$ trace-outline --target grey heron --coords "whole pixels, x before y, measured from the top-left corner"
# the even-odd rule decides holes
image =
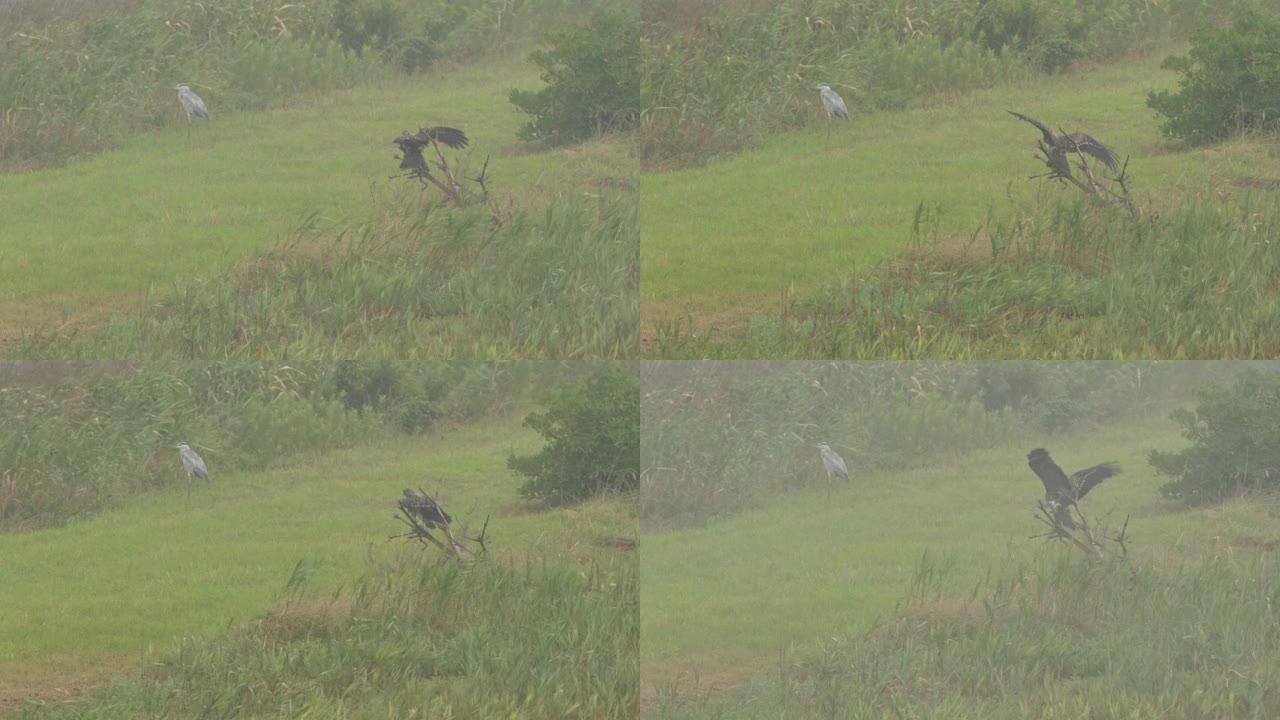
[[[824,468],[827,474],[829,485],[829,491],[832,478],[837,476],[846,481],[849,480],[848,470],[845,462],[841,456],[832,449],[826,443],[817,445]]]
[[[1007,111],[1012,115],[1034,126],[1042,132],[1043,138],[1040,144],[1042,150],[1058,172],[1063,174],[1059,166],[1066,166],[1066,154],[1078,151],[1088,154],[1101,161],[1113,172],[1118,169],[1118,161],[1113,151],[1100,141],[1085,133],[1062,134],[1054,131],[1036,119],[1014,111]]]
[[[841,96],[831,89],[827,83],[820,83],[816,86],[820,93],[820,97],[827,114],[828,119],[827,130],[827,136],[828,142],[830,135],[831,119],[834,117],[847,121],[849,117],[847,107]]]
[[[1094,487],[1103,481],[1121,473],[1121,468],[1117,463],[1107,462],[1086,468],[1068,476],[1050,457],[1048,451],[1043,448],[1035,448],[1028,455],[1028,464],[1044,485],[1046,503],[1052,511],[1055,523],[1069,529],[1078,527],[1070,515],[1070,507],[1078,502]]]
[[[209,118],[208,110],[203,100],[185,84],[180,84],[175,86],[181,104],[186,114],[188,121],[194,116],[207,121]]]
[[[202,458],[185,442],[181,442],[174,446],[179,452],[181,463],[189,481],[187,488],[189,497],[192,479],[198,479],[207,483],[209,479],[207,468]]]

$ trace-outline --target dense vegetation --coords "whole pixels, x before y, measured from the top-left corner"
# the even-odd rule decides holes
[[[60,524],[110,505],[129,494],[184,483],[172,445],[186,440],[204,456],[213,474],[277,466],[295,456],[353,445],[387,432],[419,432],[444,419],[461,420],[508,408],[525,395],[531,379],[572,378],[572,369],[561,365],[411,364],[345,362],[331,365],[300,364],[278,365],[215,363],[169,366],[111,364],[105,367],[26,363],[11,367],[0,400],[0,529]]]
[[[739,2],[709,4],[683,0],[660,0],[646,3],[642,41],[644,55],[642,159],[654,168],[686,164],[741,148],[776,130],[798,127],[816,119],[811,107],[814,83],[825,81],[841,92],[853,110],[900,108],[937,95],[957,93],[1038,72],[1057,72],[1079,61],[1108,60],[1136,50],[1149,50],[1189,33],[1198,21],[1225,17],[1233,7],[1262,6],[1253,0],[1209,4],[1196,0],[1172,0],[1156,3],[1115,0],[938,0],[908,4],[846,0],[798,0],[777,3]]]
[[[1280,52],[1280,15],[1251,11],[1238,14],[1229,27],[1203,27],[1192,36],[1190,55],[1169,57],[1164,65],[1181,73],[1178,92],[1162,91],[1149,93],[1148,106],[1167,117],[1162,129],[1167,135],[1198,145],[1216,141],[1243,131],[1274,131],[1280,128]]]
[[[292,96],[354,85],[400,72],[415,72],[438,60],[459,61],[525,47],[539,40],[544,32],[602,7],[600,0],[311,0],[283,4],[264,0],[234,0],[212,3],[189,0],[115,0],[111,2],[42,4],[43,0],[20,0],[13,8],[0,8],[0,167],[27,167],[56,163],[113,144],[127,134],[180,121],[172,87],[179,82],[187,83],[219,112],[276,105]],[[607,0],[603,7],[627,7],[621,0]]]
[[[1193,409],[1178,408],[1172,415],[1182,428],[1183,436],[1193,445],[1178,452],[1152,452],[1151,466],[1171,479],[1161,488],[1163,495],[1193,503],[1215,502],[1245,491],[1269,492],[1280,488],[1280,375],[1256,370],[1245,373],[1228,385],[1214,385],[1199,389],[1196,394],[1198,405]]]
[[[612,193],[603,199],[575,198],[555,201],[545,209],[508,208],[496,219],[490,206],[455,209],[424,201],[388,209],[372,222],[322,238],[307,225],[268,255],[207,278],[186,278],[154,293],[134,313],[78,336],[33,330],[16,352],[22,357],[87,357],[196,359],[282,357],[331,358],[362,357],[499,359],[504,358],[629,357],[637,351],[639,318],[638,207],[635,198]]]
[[[1280,324],[1280,256],[1270,250],[1280,239],[1280,200],[1259,193],[1228,202],[1189,201],[1165,212],[1153,211],[1136,216],[1077,198],[1055,199],[987,220],[975,228],[965,249],[956,251],[953,240],[938,234],[930,207],[921,203],[914,222],[912,247],[902,257],[865,272],[850,267],[843,278],[819,290],[788,297],[781,315],[721,332],[672,321],[657,328],[654,353],[666,357],[776,358],[780,357],[1000,359],[1004,358],[1109,359],[1144,357],[1207,359],[1269,357],[1280,353],[1280,338],[1274,331]]]
[[[1198,379],[1233,372],[1233,363],[1025,363],[866,363],[809,365],[778,363],[695,364],[669,363],[645,369],[645,401],[643,405],[641,520],[646,527],[660,529],[698,524],[757,505],[778,492],[809,486],[823,476],[815,469],[816,443],[829,442],[858,473],[916,467],[975,449],[1002,446],[1019,438],[1059,433],[1149,413]]]
[[[529,60],[541,69],[547,86],[537,92],[512,90],[510,96],[512,103],[533,117],[520,131],[520,136],[526,139],[562,143],[593,137],[608,132],[632,129],[638,121],[640,111],[639,98],[640,58],[636,13],[598,13],[585,25],[550,35],[547,39],[551,48],[534,51]]]
[[[1041,558],[991,575],[964,598],[943,592],[936,558],[925,557],[919,565],[914,586],[895,617],[869,633],[845,634],[789,654],[768,679],[728,695],[662,692],[651,717],[673,720],[776,718],[823,719],[944,717],[956,720],[1045,720],[1064,717],[1114,718],[1157,717],[1178,720],[1205,718],[1271,718],[1280,713],[1280,560],[1266,555],[1238,557],[1222,556],[1190,561],[1176,568],[1140,563],[1095,563],[1080,557]]]
[[[534,561],[518,568],[483,562],[472,567],[426,563],[415,557],[362,577],[347,591],[329,598],[306,592],[304,574],[295,574],[284,602],[256,622],[212,641],[182,640],[172,649],[157,653],[138,679],[125,680],[70,703],[31,708],[17,716],[34,719],[173,717],[192,715],[269,718],[426,717],[447,719],[504,717],[516,720],[562,720],[568,718],[622,720],[635,717],[638,688],[638,584],[633,562],[602,557],[581,568]]]
[[[640,387],[638,379],[630,369],[610,365],[597,370],[586,383],[560,388],[548,398],[546,411],[530,414],[524,424],[542,435],[547,444],[535,455],[508,458],[509,468],[528,478],[520,491],[527,497],[554,504],[573,502],[606,492],[631,493],[637,489],[639,474],[640,424]]]

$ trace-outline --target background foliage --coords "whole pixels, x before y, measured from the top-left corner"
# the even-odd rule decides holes
[[[543,70],[543,78],[548,86],[536,92],[511,90],[510,101],[533,118],[520,131],[521,138],[561,143],[589,138],[606,132],[632,129],[639,119],[639,80],[641,72],[637,21],[634,13],[598,13],[584,26],[552,34],[547,38],[552,48],[535,51],[529,60]]]
[[[770,133],[822,120],[813,86],[823,80],[843,95],[853,113],[895,108],[1039,73],[1061,71],[1080,61],[1099,61],[1153,49],[1187,36],[1199,21],[1226,18],[1234,7],[1264,7],[1259,0],[1135,2],[1131,0],[926,0],[906,4],[873,0],[788,0],[772,3],[739,0],[714,4],[689,0],[656,0],[645,4],[641,40],[645,71],[642,86],[641,152],[646,165],[660,168],[694,163],[747,146]]]
[[[510,458],[508,464],[515,471],[528,477],[521,491],[525,496],[555,504],[577,501],[602,492],[634,492],[638,484],[640,436],[639,385],[637,377],[627,367],[611,365],[596,372],[584,383],[562,387],[549,397],[546,412],[530,414],[524,423],[547,439],[547,445],[536,455]]]
[[[32,167],[52,164],[111,145],[127,134],[181,121],[172,86],[185,81],[209,103],[214,118],[225,111],[276,105],[296,95],[352,86],[399,72],[418,72],[441,60],[456,62],[526,48],[545,33],[602,8],[631,6],[624,0],[305,0],[283,4],[272,0],[112,0],[94,3],[21,0],[0,10],[0,167]]]
[[[1182,74],[1177,92],[1163,91],[1149,93],[1147,105],[1167,118],[1162,127],[1165,134],[1192,144],[1210,143],[1246,130],[1275,131],[1280,125],[1280,15],[1253,11],[1238,13],[1228,27],[1203,27],[1192,36],[1190,53],[1185,56],[1170,56],[1163,65]]]
[[[573,366],[555,363],[489,364],[416,363],[412,364],[342,362],[335,365],[297,363],[285,366],[247,363],[209,363],[160,367],[119,363],[108,364],[16,363],[0,371],[0,530],[58,524],[101,509],[124,495],[184,482],[173,445],[185,439],[206,459],[215,482],[220,473],[277,466],[297,454],[350,446],[388,432],[421,432],[437,423],[508,410],[520,402],[530,402],[528,382],[574,377]]]
[[[1280,375],[1251,369],[1230,383],[1207,386],[1196,392],[1197,404],[1194,410],[1179,408],[1171,414],[1192,446],[1177,452],[1152,451],[1151,466],[1171,479],[1161,489],[1164,496],[1194,503],[1215,502],[1247,490],[1274,490],[1280,487]]]

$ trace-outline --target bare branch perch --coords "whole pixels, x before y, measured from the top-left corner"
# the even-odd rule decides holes
[[[407,171],[390,179],[409,177],[416,179],[425,186],[429,183],[441,191],[446,200],[460,206],[466,203],[466,195],[444,153],[442,145],[457,150],[465,149],[470,142],[461,130],[444,126],[423,127],[416,133],[403,132],[392,141],[401,149],[400,168]],[[479,184],[483,192],[482,202],[488,199],[488,189],[485,182],[488,163],[488,157],[479,177],[467,179]],[[429,147],[434,151],[435,159],[429,164],[423,152]]]
[[[453,519],[434,497],[422,490],[405,489],[397,504],[399,512],[394,518],[409,528],[409,532],[392,536],[388,539],[409,538],[425,545],[433,545],[445,553],[446,557],[460,560],[468,556],[476,557],[487,554],[487,531],[489,520],[487,516],[478,536],[472,537],[461,532],[461,541],[453,532]],[[437,533],[443,534],[443,539],[437,537]]]
[[[1056,510],[1044,501],[1039,501],[1035,518],[1050,528],[1047,532],[1032,536],[1032,540],[1042,538],[1067,542],[1091,557],[1100,558],[1110,555],[1124,559],[1128,555],[1127,538],[1128,516],[1119,532],[1113,536],[1109,536],[1102,532],[1095,533],[1094,528],[1076,503],[1072,503],[1069,508],[1075,521],[1075,527],[1071,527],[1061,520]],[[1108,553],[1107,543],[1113,544],[1118,550]]]

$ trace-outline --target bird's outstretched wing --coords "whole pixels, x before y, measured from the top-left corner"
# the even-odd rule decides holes
[[[1118,169],[1118,161],[1112,150],[1096,139],[1086,133],[1074,133],[1068,137],[1077,149],[1098,159],[1114,172]]]
[[[1036,119],[1026,115],[1013,111],[1007,111],[1012,115],[1031,124],[1040,130],[1043,134],[1046,142],[1052,144],[1054,143],[1055,135],[1048,127]]]
[[[444,126],[423,127],[416,133],[402,133],[393,142],[403,148],[407,146],[422,148],[434,141],[454,149],[462,149],[468,145],[469,141],[464,132],[458,129]]]
[[[1121,467],[1116,462],[1107,462],[1078,471],[1070,477],[1071,484],[1075,489],[1076,499],[1082,498],[1095,486],[1103,481],[1121,473]]]
[[[1046,492],[1046,499],[1052,502],[1063,503],[1073,500],[1073,491],[1071,482],[1065,473],[1050,457],[1046,449],[1040,448],[1035,448],[1028,455],[1028,464],[1044,485]]]

